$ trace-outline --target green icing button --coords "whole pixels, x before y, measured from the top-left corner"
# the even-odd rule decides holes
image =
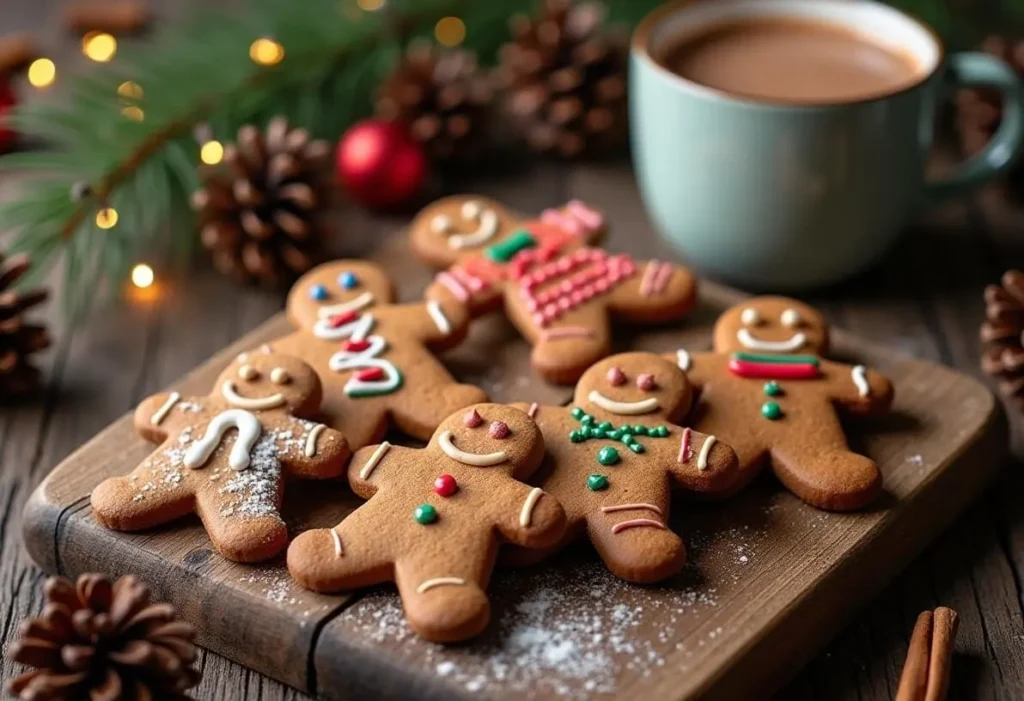
[[[764,394],[770,397],[774,397],[778,396],[782,394],[782,389],[776,381],[767,381],[764,386]]]
[[[776,402],[770,401],[764,403],[761,408],[761,412],[764,417],[769,420],[776,420],[782,417],[783,413],[779,405]]]
[[[590,474],[587,478],[587,486],[589,490],[594,491],[605,489],[608,485],[608,480],[606,476],[594,473],[596,474]]]
[[[597,454],[597,461],[601,464],[606,466],[613,465],[619,462],[621,458],[618,452],[614,447],[607,446],[600,449]]]
[[[429,504],[421,504],[414,510],[414,517],[417,522],[424,525],[430,524],[437,520],[438,515],[435,507]]]

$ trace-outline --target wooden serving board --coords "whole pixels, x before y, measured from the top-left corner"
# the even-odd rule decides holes
[[[879,461],[887,492],[872,510],[854,514],[830,514],[805,506],[766,475],[744,493],[724,503],[678,502],[672,524],[687,542],[691,562],[681,575],[657,587],[625,585],[609,575],[584,545],[539,567],[516,571],[498,570],[492,579],[493,625],[479,641],[449,648],[422,642],[405,625],[396,593],[389,587],[351,596],[321,596],[291,583],[282,559],[256,567],[227,562],[212,551],[197,519],[145,533],[121,534],[100,527],[90,515],[89,491],[105,477],[128,473],[153,448],[134,434],[130,415],[120,419],[56,467],[28,501],[25,517],[25,542],[34,559],[47,571],[71,575],[89,571],[138,574],[200,629],[200,644],[293,686],[327,698],[594,698],[763,698],[801,666],[837,629],[979,493],[1001,462],[1007,434],[997,403],[981,383],[947,368],[898,356],[840,332],[835,334],[836,356],[876,367],[894,379],[897,400],[891,417],[847,422],[854,447]],[[543,384],[528,371],[528,348],[498,316],[478,322],[466,344],[444,357],[459,379],[481,385],[498,401],[567,402],[572,391]],[[620,347],[660,351],[707,348],[716,312],[740,299],[738,293],[705,284],[701,310],[683,326],[620,338]],[[359,504],[342,483],[291,483],[284,512],[292,532],[333,525]],[[280,314],[173,385],[182,392],[204,394],[230,358],[288,330]],[[400,298],[415,298],[429,276],[400,249],[400,236],[378,254],[400,282]]]

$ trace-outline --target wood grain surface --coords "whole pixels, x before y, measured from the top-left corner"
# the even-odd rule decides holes
[[[166,385],[281,309],[283,298],[237,287],[199,265],[185,276],[162,272],[160,295],[103,313],[85,327],[71,330],[52,309],[47,312],[58,343],[45,357],[47,384],[38,399],[0,409],[0,632],[5,650],[21,619],[42,609],[40,586],[43,575],[23,551],[20,514],[29,494],[52,467],[146,395]],[[951,699],[994,699],[1024,698],[1024,512],[1020,419],[1014,415],[1014,458],[1004,465],[997,483],[920,556],[906,561],[904,571],[778,693],[779,699],[887,700],[893,698],[916,614],[941,604],[955,608],[961,617],[951,682]],[[874,270],[852,282],[807,296],[836,324],[891,348],[977,375],[977,328],[982,316],[981,289],[1009,267],[1024,267],[1024,209],[989,192],[927,212]],[[627,164],[515,167],[497,163],[494,172],[471,184],[475,188],[531,212],[575,196],[598,202],[630,245],[655,240],[638,200]],[[215,654],[204,651],[200,661],[205,676],[195,695],[200,699],[297,699],[303,694]],[[77,41],[63,35],[56,23],[60,3],[56,0],[0,2],[0,26],[4,31],[33,30],[62,68],[76,60]],[[359,254],[403,225],[405,216],[378,217],[347,207],[339,216],[335,248],[339,254]],[[997,18],[999,1],[950,2],[960,8],[977,7]],[[8,679],[19,670],[0,652],[0,677]],[[0,183],[0,197],[8,197],[18,178],[6,175]],[[154,3],[161,14],[173,13],[179,0]],[[451,183],[452,191],[468,189],[468,183]]]

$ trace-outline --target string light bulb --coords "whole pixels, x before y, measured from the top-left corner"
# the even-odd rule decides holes
[[[376,11],[382,8],[385,4],[384,0],[357,0],[357,4],[359,8],[365,11],[370,12]]]
[[[285,53],[284,47],[281,44],[270,38],[264,37],[254,40],[250,46],[249,53],[251,60],[259,65],[268,66],[275,65],[283,60]]]
[[[144,111],[139,107],[135,105],[130,105],[122,108],[121,113],[123,116],[133,121],[140,122],[144,121]]]
[[[50,86],[55,82],[56,76],[56,67],[54,62],[48,58],[38,58],[30,63],[27,73],[28,82],[34,87],[39,88],[45,88]]]
[[[116,210],[111,207],[106,207],[101,209],[97,212],[95,221],[98,228],[107,230],[113,228],[117,223],[119,216]]]
[[[211,140],[202,144],[200,148],[200,158],[203,163],[207,165],[217,165],[222,161],[224,153],[224,147],[219,141]]]
[[[143,89],[138,83],[129,80],[121,83],[117,89],[118,95],[124,98],[135,100],[140,100],[144,95]]]
[[[152,286],[155,280],[155,273],[149,264],[141,263],[134,266],[131,272],[131,280],[133,285],[139,289],[146,289]]]
[[[82,52],[88,58],[94,61],[102,63],[108,62],[113,59],[117,51],[117,41],[111,34],[104,32],[90,32],[85,35],[82,40]]]
[[[448,47],[454,47],[459,45],[465,40],[466,34],[466,27],[464,22],[457,17],[449,16],[441,19],[436,23],[434,32],[436,40],[442,45]]]

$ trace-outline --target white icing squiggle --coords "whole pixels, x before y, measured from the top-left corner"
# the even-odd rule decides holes
[[[646,399],[634,402],[621,402],[610,399],[606,397],[596,390],[592,390],[588,396],[588,400],[595,405],[611,413],[619,415],[636,415],[648,413],[657,410],[660,406],[658,399],[655,397],[650,397]]]
[[[442,334],[446,336],[452,333],[452,326],[444,313],[438,302],[431,300],[426,303],[426,309],[432,320]]]
[[[229,457],[229,466],[235,470],[245,470],[249,465],[252,450],[262,431],[262,424],[252,413],[239,409],[231,409],[218,414],[209,424],[203,438],[197,441],[186,451],[183,460],[185,466],[193,469],[201,467],[207,462],[214,451],[220,444],[227,431],[232,428],[237,429],[238,435],[231,449]]]
[[[331,527],[330,531],[333,540],[335,556],[340,558],[343,554],[342,542],[339,535],[335,529]]]
[[[499,451],[483,454],[476,454],[460,450],[453,444],[451,431],[447,430],[442,432],[438,438],[438,445],[446,455],[456,461],[470,466],[485,467],[496,465],[507,460],[507,452]]]
[[[167,400],[152,414],[150,422],[157,427],[163,421],[174,406],[182,398],[179,392],[171,392]]]
[[[448,585],[459,586],[465,585],[465,580],[458,577],[440,577],[426,580],[417,587],[417,593],[424,593],[435,587]]]
[[[529,527],[531,522],[533,510],[537,502],[543,494],[543,491],[536,487],[531,490],[526,499],[521,510],[519,521],[520,527]]]
[[[449,247],[456,250],[479,245],[493,238],[497,232],[499,227],[499,220],[497,214],[492,210],[488,209],[483,211],[480,215],[480,222],[478,228],[473,232],[465,234],[458,234],[450,236],[447,240]]]
[[[310,431],[307,437],[304,448],[304,455],[307,457],[312,457],[316,455],[317,449],[316,445],[319,435],[325,430],[326,426],[322,424],[316,424]]]
[[[708,459],[712,448],[717,442],[717,438],[711,434],[705,440],[701,448],[696,466],[698,470],[704,470],[708,468]]]
[[[692,366],[692,358],[689,352],[684,349],[677,349],[676,353],[677,361],[677,366],[684,371],[689,371]]]
[[[864,398],[870,396],[870,387],[866,377],[866,368],[862,365],[857,365],[852,368],[851,372],[851,376],[860,397]]]
[[[373,304],[375,300],[374,296],[371,292],[367,291],[357,297],[338,304],[327,306],[323,306],[318,309],[318,318],[325,319],[351,311],[358,311]]]
[[[392,445],[388,441],[382,441],[371,455],[367,462],[360,471],[359,477],[364,480],[368,478]]]

